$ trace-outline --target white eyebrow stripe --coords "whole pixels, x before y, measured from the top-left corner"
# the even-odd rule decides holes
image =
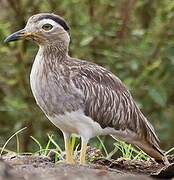
[[[43,26],[42,25],[46,24],[50,24],[55,27],[58,27],[63,29],[63,27],[59,24],[53,20],[51,19],[43,19],[38,22],[39,24],[39,25]]]

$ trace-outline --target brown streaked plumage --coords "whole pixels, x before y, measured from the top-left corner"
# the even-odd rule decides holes
[[[47,117],[58,127],[62,130],[64,137],[68,163],[73,163],[72,154],[69,142],[69,140],[71,133],[75,133],[81,136],[82,140],[82,147],[80,159],[80,163],[84,163],[87,144],[88,140],[93,137],[99,135],[111,134],[113,136],[135,145],[146,152],[150,156],[158,161],[164,161],[164,163],[168,163],[167,159],[159,147],[159,140],[155,133],[154,129],[142,113],[135,103],[130,93],[119,79],[113,74],[104,68],[95,64],[85,61],[69,57],[68,52],[70,38],[68,32],[69,28],[65,21],[60,17],[54,14],[44,13],[33,15],[28,21],[26,27],[22,30],[9,36],[5,41],[8,42],[10,41],[24,38],[32,40],[39,45],[39,49],[32,67],[30,78],[32,91],[37,103],[41,108]]]

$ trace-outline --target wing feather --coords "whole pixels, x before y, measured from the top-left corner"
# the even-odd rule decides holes
[[[74,76],[72,76],[72,80],[75,86],[83,92],[85,105],[84,108],[86,115],[91,117],[92,119],[100,124],[102,128],[109,127],[113,127],[117,130],[123,130],[123,131],[127,129],[135,133],[139,137],[144,139],[157,147],[158,147],[159,140],[155,133],[153,126],[147,120],[135,103],[131,95],[119,78],[118,78],[113,74],[104,68],[92,63],[85,63],[83,62],[76,72]]]

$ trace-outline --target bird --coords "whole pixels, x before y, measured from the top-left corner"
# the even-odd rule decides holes
[[[66,156],[66,163],[70,164],[74,164],[73,154],[70,141],[71,134],[76,134],[81,137],[80,164],[85,164],[88,141],[92,138],[99,135],[111,135],[117,139],[119,139],[134,145],[142,150],[157,162],[162,162],[164,165],[169,163],[166,156],[159,146],[159,140],[152,125],[141,111],[134,100],[130,92],[119,78],[107,69],[94,63],[85,60],[74,58],[69,56],[70,32],[70,28],[66,21],[60,16],[53,13],[40,13],[34,15],[29,18],[24,28],[8,36],[5,40],[6,44],[8,42],[25,39],[31,40],[39,46],[39,48],[32,66],[30,78],[31,89],[36,102],[49,120],[62,131],[64,139]]]

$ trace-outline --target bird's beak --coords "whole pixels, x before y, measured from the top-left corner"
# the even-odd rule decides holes
[[[4,41],[6,43],[13,41],[14,41],[26,38],[27,37],[32,34],[28,32],[24,29],[23,29],[21,30],[20,30],[8,36]]]

